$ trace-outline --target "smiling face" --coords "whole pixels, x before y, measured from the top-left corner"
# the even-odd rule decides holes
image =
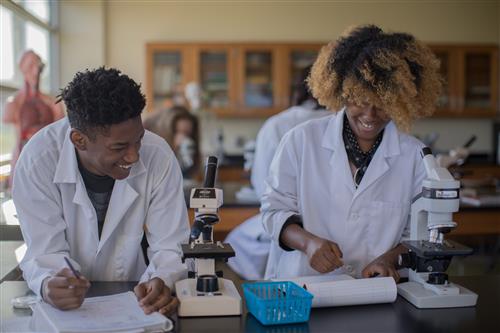
[[[135,117],[118,124],[112,125],[105,131],[94,130],[96,134],[92,138],[76,129],[71,129],[71,139],[77,150],[82,165],[90,172],[96,175],[105,176],[105,175],[117,180],[124,179],[129,175],[131,168],[139,159],[139,151],[144,133],[142,122],[140,117]]]
[[[367,151],[372,147],[375,142],[377,137],[390,120],[390,119],[384,111],[370,104],[356,105],[348,102],[346,109],[346,113],[350,126],[358,141],[359,146],[363,151]]]

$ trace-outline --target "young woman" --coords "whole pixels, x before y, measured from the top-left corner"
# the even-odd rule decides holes
[[[284,136],[273,159],[261,208],[264,227],[273,240],[266,271],[266,278],[281,278],[328,273],[346,273],[356,277],[389,276],[399,279],[396,262],[399,254],[405,250],[400,244],[408,228],[410,205],[414,196],[419,193],[425,173],[419,152],[423,145],[416,139],[404,133],[415,119],[432,114],[441,89],[441,80],[438,73],[439,62],[429,49],[407,33],[386,33],[376,26],[361,26],[350,31],[338,40],[325,46],[314,64],[308,81],[313,94],[327,109],[340,111],[329,117],[317,119],[296,127]]]

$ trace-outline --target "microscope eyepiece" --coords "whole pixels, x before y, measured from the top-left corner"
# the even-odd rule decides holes
[[[217,166],[218,162],[217,157],[213,156],[208,156],[207,159],[205,167],[205,172],[204,183],[203,187],[206,188],[213,188],[215,183],[216,174],[217,170]]]

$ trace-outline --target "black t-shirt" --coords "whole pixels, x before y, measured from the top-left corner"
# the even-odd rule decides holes
[[[115,181],[114,179],[108,176],[98,176],[88,171],[81,163],[77,153],[77,157],[79,170],[81,174],[90,200],[96,211],[98,227],[98,233],[100,239],[104,223],[104,222]]]

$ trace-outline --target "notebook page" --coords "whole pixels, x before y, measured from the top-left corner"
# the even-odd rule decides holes
[[[161,329],[168,330],[172,329],[173,324],[169,319],[156,312],[146,316],[138,304],[137,299],[131,291],[126,293],[90,298],[86,298],[84,302],[80,308],[74,310],[66,311],[59,310],[46,303],[39,303],[35,309],[35,311],[43,312],[45,318],[52,322],[59,332],[98,332],[139,331],[143,328],[147,329]]]

